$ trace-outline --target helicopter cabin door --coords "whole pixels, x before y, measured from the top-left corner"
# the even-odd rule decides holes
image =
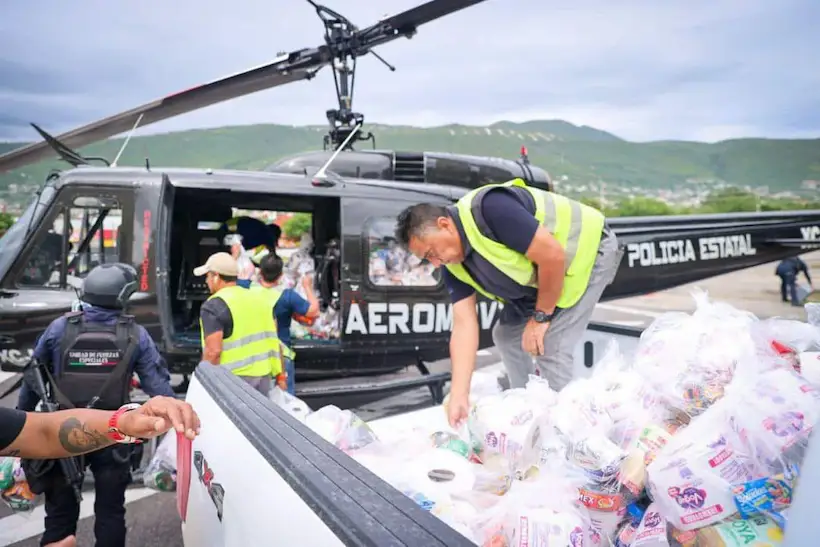
[[[105,263],[120,262],[131,263],[131,243],[133,239],[133,190],[129,188],[104,188],[70,184],[61,188],[51,202],[39,205],[46,210],[32,223],[3,280],[0,301],[0,365],[10,369],[28,362],[37,339],[54,319],[79,306],[79,296],[84,278],[95,266]]]

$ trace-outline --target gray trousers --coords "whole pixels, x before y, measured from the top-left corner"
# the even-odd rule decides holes
[[[264,395],[268,397],[270,393],[272,385],[272,379],[270,375],[260,377],[248,376],[237,376],[240,378]]]
[[[570,308],[561,309],[552,322],[544,338],[544,355],[534,357],[522,349],[522,337],[528,318],[521,318],[516,322],[498,320],[492,331],[493,340],[501,355],[508,374],[511,388],[525,387],[529,375],[535,372],[534,362],[538,369],[541,377],[547,379],[551,388],[559,392],[573,379],[574,357],[574,349],[581,339],[587,327],[593,312],[606,286],[612,282],[616,274],[624,251],[619,247],[616,236],[607,228],[602,237],[597,256],[586,291],[578,302]]]

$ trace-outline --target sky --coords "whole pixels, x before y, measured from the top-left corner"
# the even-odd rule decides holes
[[[398,69],[392,73],[370,54],[359,61],[353,110],[364,113],[366,122],[430,126],[454,123],[485,125],[502,120],[561,119],[602,129],[632,141],[673,139],[713,141],[741,137],[800,138],[820,137],[820,32],[820,0],[490,0],[422,26],[415,38],[396,40],[375,50]],[[0,141],[37,139],[31,121],[56,134],[164,96],[269,62],[280,53],[323,44],[323,28],[312,7],[305,0],[192,0],[121,2],[106,0],[3,0],[0,4]],[[336,105],[332,74],[328,66],[312,81],[294,83],[229,101],[143,128],[137,135],[197,128],[264,123],[303,125],[326,123],[325,110]],[[324,0],[361,28],[415,5],[415,0]]]

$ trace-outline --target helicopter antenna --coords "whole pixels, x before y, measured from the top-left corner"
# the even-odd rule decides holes
[[[130,140],[142,119],[144,114],[140,114],[131,130],[129,132],[122,146],[111,164],[112,167],[116,167],[118,161],[128,144]]]
[[[356,50],[358,46],[358,36],[353,35],[360,30],[351,21],[336,12],[311,0],[307,0],[315,9],[325,28],[325,42],[332,56],[332,68],[339,108],[327,110],[326,114],[330,128],[324,139],[324,149],[332,148],[336,150],[352,150],[354,141],[372,141],[375,148],[375,136],[371,133],[359,133],[355,139],[348,138],[355,133],[354,128],[364,124],[364,115],[353,111],[352,106],[355,83],[356,61]],[[370,52],[393,73],[396,68],[375,52],[370,50]]]
[[[326,170],[339,154],[343,150],[347,147],[348,143],[354,138],[361,127],[361,124],[357,124],[352,129],[347,136],[345,140],[334,152],[325,164],[318,170],[314,176],[314,181],[320,181],[326,178]]]

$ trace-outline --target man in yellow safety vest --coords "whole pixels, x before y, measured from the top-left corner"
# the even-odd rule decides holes
[[[200,312],[201,341],[203,350],[203,360],[216,365],[226,366],[235,374],[266,396],[270,393],[271,379],[282,373],[280,346],[273,310],[264,299],[260,300],[253,292],[237,285],[238,268],[236,260],[228,253],[220,252],[210,256],[205,264],[194,269],[194,275],[205,276],[211,295],[202,306]]]
[[[623,254],[615,236],[606,224],[604,215],[595,209],[560,195],[526,186],[520,178],[505,183],[485,185],[468,193],[453,206],[424,203],[408,207],[399,215],[396,230],[397,239],[419,258],[439,266],[453,303],[453,326],[450,344],[452,379],[448,413],[451,425],[458,425],[467,415],[470,383],[479,341],[479,327],[476,307],[477,293],[504,305],[492,334],[508,373],[511,387],[524,387],[536,361],[538,374],[547,379],[554,390],[561,390],[573,377],[573,353],[605,288],[614,278]]]

